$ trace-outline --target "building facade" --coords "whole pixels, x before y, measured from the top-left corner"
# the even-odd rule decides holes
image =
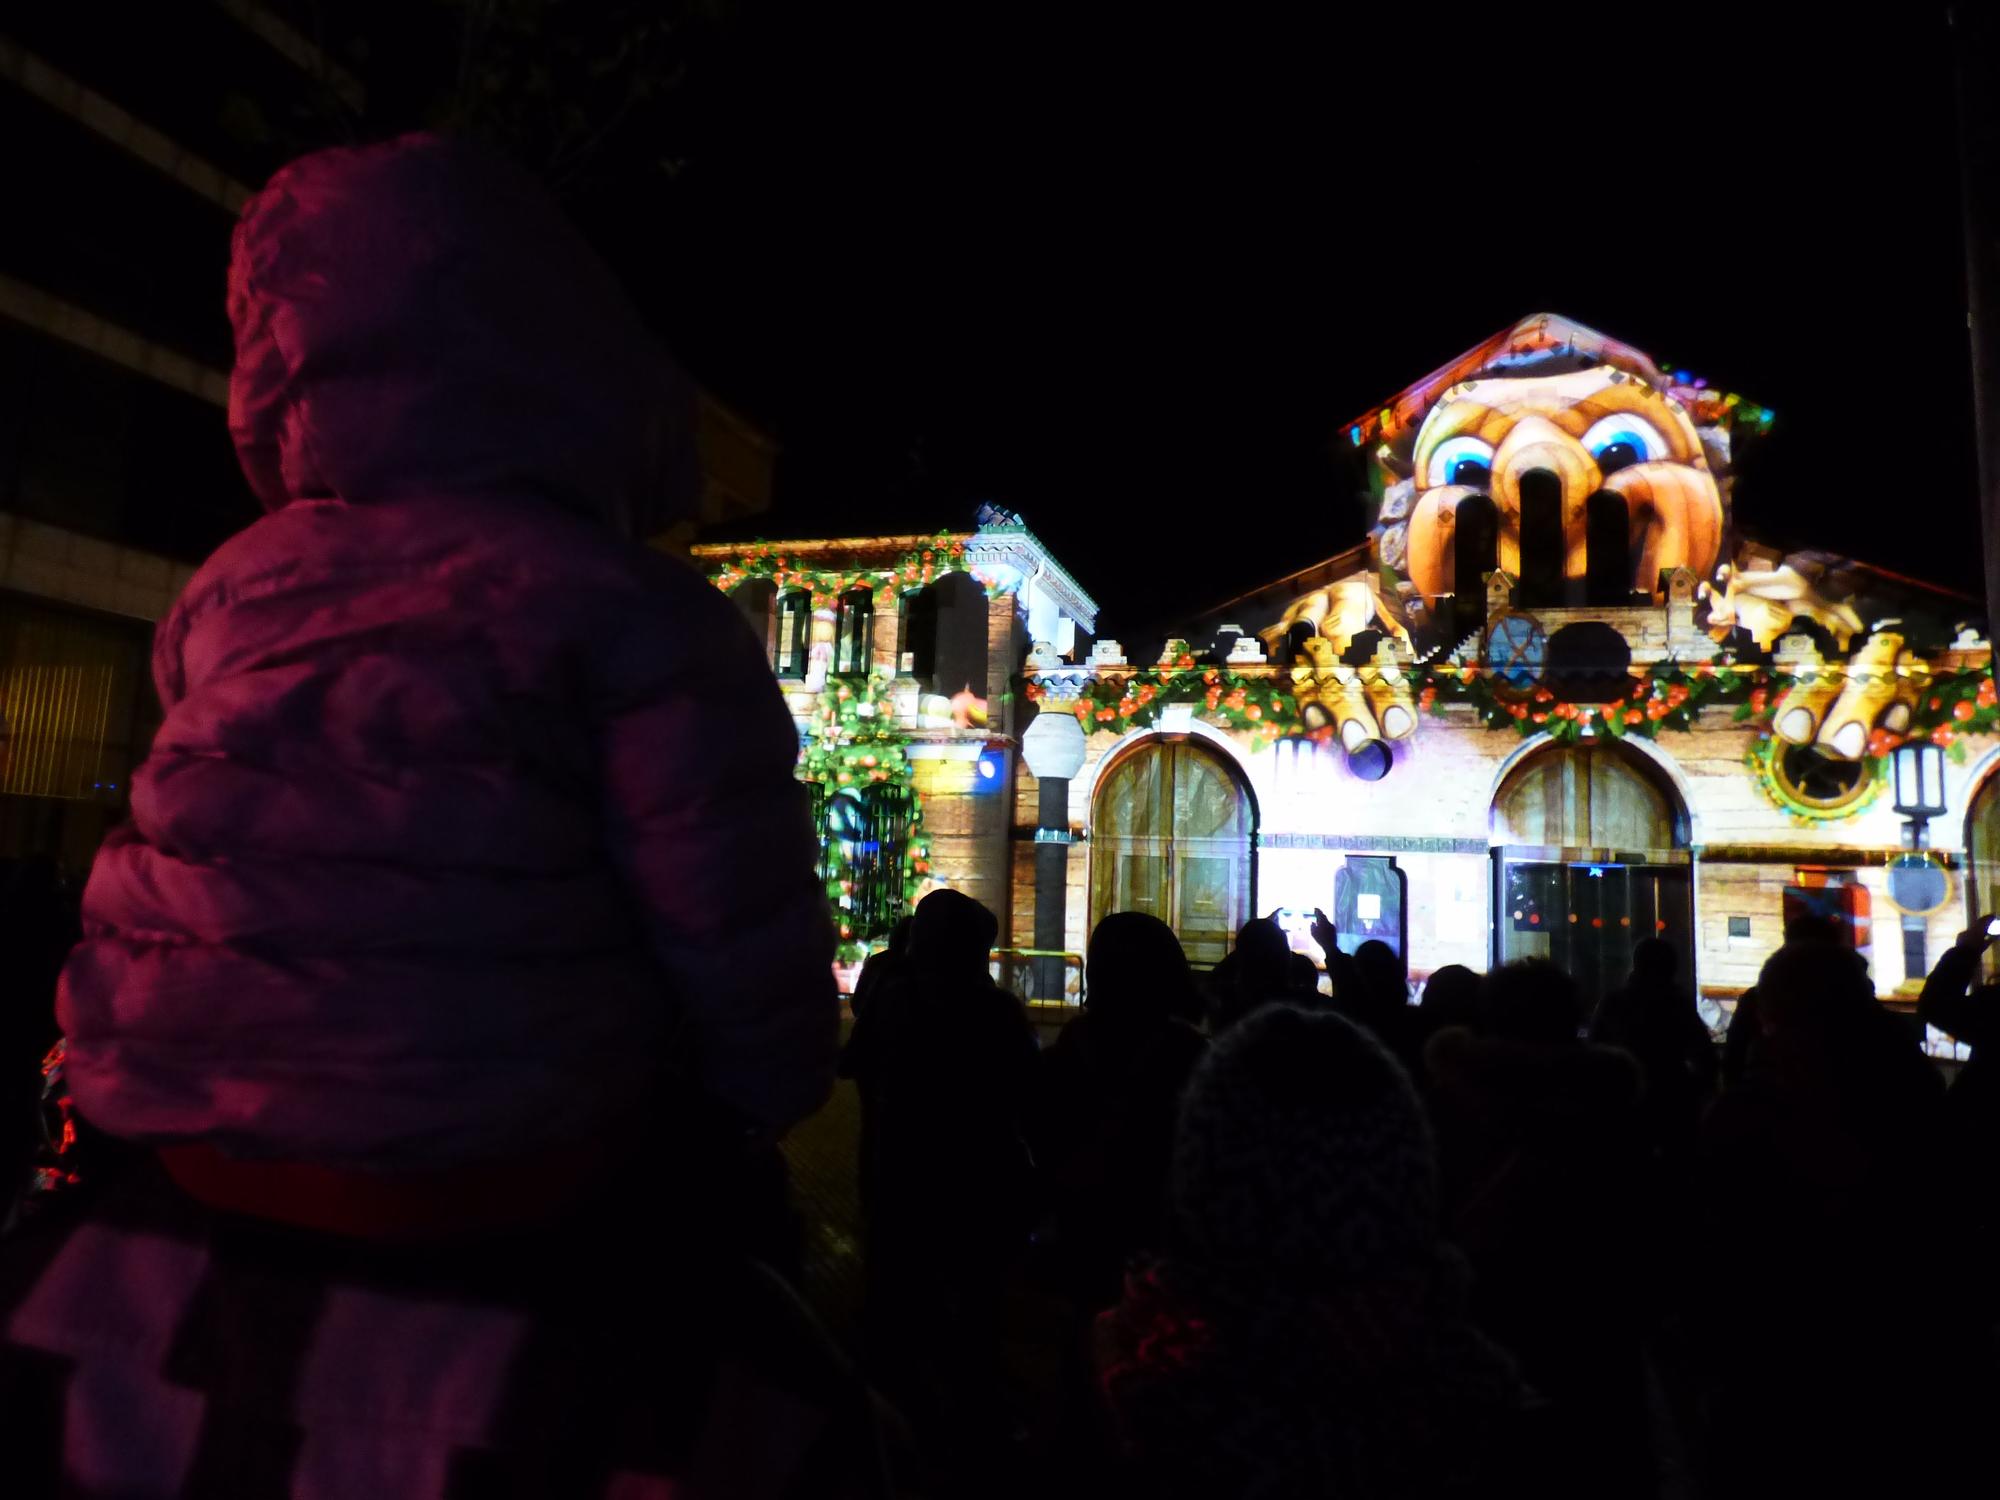
[[[963,890],[999,914],[1007,932],[1017,900],[1013,877],[1016,801],[1026,773],[1019,753],[1026,706],[1016,690],[1031,642],[1067,643],[1072,651],[1095,625],[1096,605],[1017,518],[997,515],[973,532],[696,546],[693,559],[739,606],[765,645],[802,737],[802,772],[815,787],[829,897],[841,929],[844,977],[926,890],[937,884]],[[1036,958],[1033,912],[1026,911],[1025,939],[1011,945],[1006,961],[1024,982]],[[1049,983],[1075,989],[1078,964],[1056,960]]]
[[[1314,909],[1330,914],[1347,948],[1378,938],[1403,952],[1415,980],[1449,963],[1480,969],[1520,956],[1552,957],[1597,995],[1623,979],[1638,938],[1671,942],[1707,1002],[1726,1010],[1800,915],[1826,917],[1867,954],[1881,994],[1902,1000],[1971,914],[2000,906],[2000,720],[1986,630],[1975,602],[1821,552],[1779,553],[1740,531],[1732,515],[1733,456],[1771,424],[1770,412],[1581,326],[1549,315],[1525,320],[1395,396],[1346,431],[1375,469],[1375,525],[1366,541],[1188,623],[1155,660],[1130,660],[1117,640],[1097,639],[1087,653],[1059,635],[1064,616],[1011,609],[1012,641],[991,635],[990,689],[1010,655],[1022,685],[1000,732],[1042,764],[1011,767],[1011,837],[993,831],[932,871],[993,905],[1015,950],[1083,950],[1094,922],[1114,910],[1149,910],[1175,927],[1194,962],[1216,962],[1244,920],[1277,911],[1302,951]],[[1020,988],[1042,1000],[1075,988],[1049,967],[1022,966]]]

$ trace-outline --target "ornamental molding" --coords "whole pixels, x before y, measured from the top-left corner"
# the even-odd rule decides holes
[[[1086,632],[1094,631],[1098,605],[1031,531],[1012,525],[978,531],[860,537],[700,544],[689,553],[710,574],[755,553],[789,558],[792,572],[849,573],[890,572],[913,555],[961,544],[964,556],[940,571],[967,571],[991,579],[1007,580],[998,591],[1016,593],[1031,582]]]
[[[1032,533],[1023,528],[993,529],[975,533],[965,539],[966,557],[976,566],[989,569],[1008,568],[1019,574],[1024,588],[1031,581],[1037,590],[1047,594],[1061,611],[1087,632],[1094,631],[1098,605]]]

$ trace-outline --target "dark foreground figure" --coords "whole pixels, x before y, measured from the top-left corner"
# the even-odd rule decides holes
[[[1526,1398],[1511,1361],[1470,1326],[1463,1303],[1463,1268],[1439,1243],[1436,1165],[1420,1105],[1404,1071],[1373,1038],[1336,1014],[1271,1004],[1238,1021],[1197,1068],[1184,1102],[1174,1150],[1167,1252],[1130,1278],[1122,1302],[1100,1320],[1096,1362],[1120,1466],[1109,1492],[1164,1497],[1469,1497],[1515,1493],[1533,1477]]]
[[[826,1097],[837,1030],[830,940],[789,718],[740,616],[696,574],[639,546],[692,497],[690,402],[618,290],[539,190],[495,159],[434,137],[296,162],[245,209],[228,281],[237,346],[229,419],[247,477],[271,513],[209,559],[158,630],[153,671],[166,719],[133,785],[133,816],[99,854],[58,1002],[76,1110],[130,1159],[101,1160],[0,1247],[0,1407],[8,1411],[7,1493],[132,1497],[293,1493],[390,1499],[484,1495],[751,1496],[871,1491],[873,1432],[862,1390],[749,1252],[769,1245],[775,1136]]]
[[[1006,1281],[1023,1248],[1031,1208],[1032,1170],[1023,1124],[1037,1051],[1034,1035],[1018,999],[994,985],[987,967],[998,924],[987,908],[958,892],[940,889],[925,897],[914,914],[906,962],[867,1000],[842,1057],[842,1070],[857,1081],[863,1113],[860,1189],[866,1236],[865,1343],[870,1376],[907,1411],[933,1461],[950,1479],[948,1492],[963,1493],[1008,1436],[1000,1366]]]
[[[1426,1053],[1444,1169],[1447,1233],[1470,1260],[1475,1274],[1474,1312],[1485,1330],[1519,1357],[1530,1382],[1551,1401],[1566,1471],[1589,1482],[1564,1491],[1608,1497],[1644,1494],[1653,1480],[1648,1444],[1643,1340],[1662,1267],[1646,1209],[1653,1196],[1639,1112],[1644,1075],[1628,1053],[1580,1041],[1582,1002],[1573,980],[1547,961],[1522,959],[1486,975],[1473,1028],[1446,1028],[1430,1040]]]
[[[1944,1085],[1908,1026],[1878,1004],[1862,958],[1851,950],[1818,939],[1790,942],[1766,963],[1758,981],[1754,1032],[1742,1038],[1743,1072],[1703,1123],[1701,1177],[1705,1263],[1735,1268],[1717,1294],[1697,1303],[1696,1346],[1705,1365],[1708,1493],[1720,1497],[1847,1493],[1958,1495],[1991,1491],[1994,1333],[1988,1309],[1993,1267],[1978,1262],[1956,1228],[1962,1183],[1954,1182],[1947,1145]]]
[[[1199,1013],[1199,997],[1180,943],[1167,924],[1147,914],[1127,912],[1105,917],[1094,930],[1087,957],[1087,1002],[1082,1014],[1067,1023],[1039,1060],[1032,1137],[1049,1211],[1041,1246],[1046,1277],[1081,1308],[1094,1312],[1116,1300],[1125,1263],[1137,1252],[1158,1248],[1164,1227],[1166,1195],[1180,1096],[1207,1043],[1185,1016]]]

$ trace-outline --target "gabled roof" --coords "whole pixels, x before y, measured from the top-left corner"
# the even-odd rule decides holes
[[[1297,599],[1338,580],[1369,569],[1369,544],[1365,539],[1347,549],[1207,608],[1184,623],[1191,639],[1224,623],[1233,623],[1255,631],[1279,615]]]
[[[1686,370],[1662,370],[1647,353],[1557,314],[1543,313],[1529,316],[1499,332],[1347,424],[1347,437],[1354,447],[1366,447],[1380,440],[1396,440],[1412,434],[1432,405],[1450,386],[1482,374],[1525,373],[1534,367],[1561,367],[1569,360],[1579,367],[1606,364],[1636,375],[1681,402],[1697,425],[1733,425],[1741,420],[1761,429],[1769,426],[1771,414],[1767,409],[1715,388]]]

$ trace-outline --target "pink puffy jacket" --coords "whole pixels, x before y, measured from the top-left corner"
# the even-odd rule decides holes
[[[540,192],[496,159],[434,136],[317,154],[287,167],[247,206],[236,234],[228,297],[237,343],[229,420],[247,476],[270,513],[211,556],[157,632],[153,669],[166,720],[132,786],[132,819],[101,850],[84,896],[85,940],[68,962],[58,1004],[79,1109],[111,1134],[154,1143],[201,1141],[234,1155],[367,1168],[439,1168],[501,1158],[605,1130],[654,1088],[684,1077],[753,1123],[781,1128],[815,1109],[829,1088],[837,1025],[831,947],[791,720],[741,616],[692,570],[623,539],[662,527],[692,491],[689,395],[606,273]]]

